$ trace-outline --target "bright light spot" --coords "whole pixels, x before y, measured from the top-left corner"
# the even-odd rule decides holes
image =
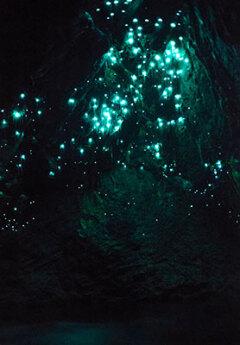
[[[179,117],[178,120],[179,123],[184,123],[185,119],[183,117]]]
[[[126,41],[130,44],[133,44],[134,43],[134,39],[132,38],[130,38]]]
[[[75,104],[75,99],[71,98],[68,100],[68,104]]]
[[[136,75],[132,75],[134,76],[131,76],[132,80],[135,81],[137,80],[137,76]]]
[[[15,110],[14,112],[13,110],[13,114],[14,118],[18,119],[19,118],[24,114],[20,112]]]

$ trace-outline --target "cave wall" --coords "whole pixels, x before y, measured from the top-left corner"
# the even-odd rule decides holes
[[[174,299],[181,300],[211,296],[228,296],[238,301],[239,279],[238,267],[240,260],[238,248],[239,240],[238,227],[239,199],[239,86],[239,40],[235,30],[236,12],[224,2],[218,7],[212,7],[202,0],[184,4],[185,33],[187,37],[186,50],[190,58],[191,68],[182,80],[180,86],[184,100],[183,112],[190,109],[188,119],[189,133],[184,126],[176,131],[170,129],[167,134],[169,145],[167,152],[182,168],[185,174],[164,179],[158,170],[159,166],[150,160],[142,170],[141,143],[142,137],[151,130],[151,122],[145,122],[134,140],[139,144],[139,150],[128,156],[126,147],[122,153],[128,164],[128,169],[117,165],[115,158],[95,184],[95,175],[86,193],[62,190],[58,184],[45,187],[47,191],[40,196],[35,210],[37,221],[26,230],[16,233],[2,232],[0,264],[1,270],[0,305],[6,316],[14,309],[17,316],[37,313],[33,309],[38,308],[40,316],[46,310],[65,311],[76,307],[83,308],[87,305],[119,305],[123,303],[146,303]],[[72,29],[72,22],[54,36],[54,50],[51,43],[38,69],[34,66],[31,80],[36,90],[48,88],[50,100],[61,102],[65,89],[69,90],[79,80],[83,81],[97,60],[110,46],[103,29],[89,29],[80,17],[77,28]],[[208,191],[207,196],[214,194],[215,202],[221,204],[218,209],[201,195],[193,199],[196,190],[203,191],[210,176],[199,167],[201,163],[215,162],[220,158],[226,160],[228,170],[222,184]],[[79,48],[91,35],[92,39],[89,49],[83,53]],[[168,11],[177,10],[177,4],[170,3]],[[171,144],[175,141],[178,145],[178,150]],[[62,23],[56,25],[62,29]]]

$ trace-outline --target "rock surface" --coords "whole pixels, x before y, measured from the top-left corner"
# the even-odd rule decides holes
[[[16,186],[11,180],[10,196],[24,204],[24,198],[38,197],[38,205],[35,210],[38,221],[27,230],[16,233],[2,231],[0,246],[0,270],[1,274],[0,295],[1,318],[20,319],[62,318],[81,317],[89,308],[101,314],[100,310],[105,308],[104,314],[115,308],[122,314],[126,308],[130,314],[136,306],[157,304],[163,301],[196,299],[219,298],[239,302],[240,274],[239,228],[236,218],[239,211],[240,179],[239,136],[240,72],[239,37],[235,29],[238,14],[227,5],[227,1],[222,1],[222,6],[209,6],[206,1],[181,2],[185,11],[184,19],[188,44],[186,48],[191,61],[191,71],[184,76],[180,86],[184,100],[184,111],[191,107],[189,118],[190,133],[183,128],[178,131],[169,130],[166,134],[169,145],[165,150],[166,160],[174,159],[184,173],[178,176],[165,177],[157,164],[149,159],[142,170],[142,158],[140,154],[146,133],[152,131],[151,121],[143,121],[141,129],[136,133],[131,132],[131,122],[125,130],[126,138],[133,134],[140,150],[128,155],[129,140],[123,149],[113,145],[112,150],[99,178],[93,168],[88,179],[88,187],[85,193],[62,190],[64,182],[51,184],[42,179],[38,166],[52,165],[45,152],[37,151],[35,161],[22,183]],[[49,21],[53,37],[46,45],[48,49],[46,53],[41,52],[41,63],[33,57],[34,65],[23,72],[31,75],[35,90],[44,90],[53,102],[60,103],[64,94],[78,82],[82,82],[93,69],[95,63],[110,46],[102,27],[96,30],[85,16],[77,16],[73,26],[71,14],[65,25]],[[226,179],[208,194],[216,194],[216,203],[224,203],[223,208],[217,208],[200,196],[193,202],[193,190],[201,190],[210,177],[198,167],[207,160],[213,162],[219,159],[219,149],[230,167]],[[124,157],[128,165],[128,170],[117,164],[118,157]],[[90,36],[92,41],[84,52],[79,48]],[[46,126],[45,135],[56,126],[55,119]],[[167,12],[176,11],[178,3],[170,2]],[[14,77],[18,84],[25,80],[21,73],[19,79]],[[9,83],[3,75],[3,80],[9,90]],[[229,219],[229,209],[233,215]],[[56,17],[61,19],[62,13]]]

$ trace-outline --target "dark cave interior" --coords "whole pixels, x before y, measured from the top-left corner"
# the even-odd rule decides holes
[[[240,234],[240,104],[240,2],[196,0],[149,0],[21,1],[1,1],[0,8],[1,51],[0,56],[0,205],[0,318],[3,325],[56,322],[101,322],[133,320],[143,317],[161,318],[171,333],[181,321],[185,326],[183,334],[192,333],[197,339],[185,337],[185,344],[238,344],[240,339],[238,320],[240,315]],[[6,344],[31,344],[16,327],[12,333],[19,342],[1,335]],[[99,330],[99,344],[127,344],[127,333],[111,329],[110,334],[124,333],[124,340],[107,340]],[[39,340],[39,345],[62,344],[58,336]],[[160,344],[160,340],[148,340],[148,332],[136,344]],[[163,344],[180,344],[184,341],[166,337]],[[78,335],[66,344],[82,344]],[[129,340],[136,329],[141,328],[140,324],[131,327]],[[87,341],[87,334],[83,345],[97,344],[96,340]],[[200,337],[204,332],[210,337],[209,341]],[[226,335],[220,332],[219,327],[226,330]],[[151,325],[149,332],[157,332]],[[208,320],[212,328],[208,333]]]

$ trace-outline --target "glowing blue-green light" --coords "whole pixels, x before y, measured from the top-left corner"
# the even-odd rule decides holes
[[[43,111],[39,110],[37,111],[38,115],[41,115],[43,113],[41,112]]]
[[[91,144],[93,141],[93,139],[91,138],[88,139],[89,144]]]
[[[176,94],[175,97],[178,101],[181,97],[181,95],[180,94]]]
[[[75,138],[72,138],[71,141],[73,143],[75,143]]]
[[[75,99],[71,98],[68,100],[68,104],[75,104]]]
[[[161,58],[160,55],[156,54],[158,55],[155,55],[155,58],[158,62]]]
[[[80,148],[80,153],[83,154],[84,153],[84,149],[82,148]]]
[[[49,174],[49,176],[55,176],[55,173],[52,171],[50,171]]]
[[[20,136],[22,134],[18,131],[16,131],[15,134],[16,136]]]
[[[23,93],[21,93],[20,96],[21,99],[23,99],[27,96]]]
[[[136,81],[137,80],[137,76],[136,75],[132,75],[131,77],[133,81]]]
[[[123,108],[123,113],[126,114],[128,113],[128,109],[127,108]]]
[[[26,157],[23,153],[23,155],[21,155],[21,159],[24,160],[26,159]]]
[[[133,44],[134,43],[134,39],[132,38],[130,38],[126,41],[130,44]]]
[[[7,122],[4,118],[2,121],[2,125],[7,125]]]
[[[140,52],[140,48],[133,48],[133,50],[132,50],[135,55],[136,55]]]
[[[60,149],[64,149],[65,147],[64,143],[63,145],[62,143],[60,146]]]
[[[40,101],[40,99],[39,98],[35,98],[36,103],[39,103]]]
[[[172,23],[169,25],[173,28],[177,27],[176,26],[176,23]]]
[[[179,123],[184,123],[185,119],[183,117],[179,117],[178,120]]]
[[[160,157],[160,153],[158,151],[155,155],[158,160]]]
[[[13,117],[16,119],[20,118],[23,114],[22,112],[16,110],[14,111],[13,112]]]

